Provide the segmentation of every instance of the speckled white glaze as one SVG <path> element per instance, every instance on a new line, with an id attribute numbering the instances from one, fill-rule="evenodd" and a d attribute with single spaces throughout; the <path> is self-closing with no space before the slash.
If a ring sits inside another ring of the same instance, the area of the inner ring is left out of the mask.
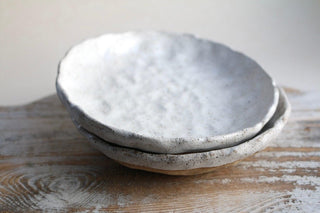
<path id="1" fill-rule="evenodd" d="M 141 167 L 163 170 L 187 170 L 201 168 L 207 168 L 216 167 L 235 162 L 251 155 L 267 147 L 268 144 L 281 132 L 289 117 L 291 111 L 291 107 L 284 91 L 280 89 L 279 103 L 276 112 L 270 120 L 261 131 L 260 133 L 253 138 L 236 146 L 222 149 L 209 151 L 205 152 L 184 154 L 162 154 L 150 153 L 128 148 L 113 145 L 102 140 L 78 126 L 79 130 L 87 137 L 92 144 L 94 146 L 101 151 L 107 156 L 117 161 Z"/>
<path id="2" fill-rule="evenodd" d="M 223 45 L 189 35 L 182 35 L 159 32 L 130 32 L 121 34 L 109 34 L 87 40 L 72 48 L 61 62 L 57 79 L 57 92 L 62 101 L 69 109 L 74 120 L 87 130 L 106 140 L 119 145 L 157 153 L 177 153 L 201 151 L 233 146 L 255 135 L 271 117 L 276 108 L 278 97 L 278 92 L 272 80 L 257 63 L 240 53 L 234 51 Z"/>

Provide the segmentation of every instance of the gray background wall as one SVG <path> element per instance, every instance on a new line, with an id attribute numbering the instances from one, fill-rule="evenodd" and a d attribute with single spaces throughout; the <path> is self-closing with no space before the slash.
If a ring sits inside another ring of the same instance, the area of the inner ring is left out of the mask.
<path id="1" fill-rule="evenodd" d="M 192 33 L 202 37 L 221 42 L 256 59 L 278 83 L 284 85 L 304 90 L 320 90 L 320 1 L 282 0 L 264 0 L 226 1 L 198 0 L 107 0 L 103 1 L 93 0 L 57 0 L 53 1 L 35 0 L 0 0 L 0 105 L 13 105 L 26 103 L 55 92 L 54 83 L 58 63 L 70 46 L 77 43 L 86 38 L 109 32 L 120 32 L 139 29 L 150 29 Z"/>

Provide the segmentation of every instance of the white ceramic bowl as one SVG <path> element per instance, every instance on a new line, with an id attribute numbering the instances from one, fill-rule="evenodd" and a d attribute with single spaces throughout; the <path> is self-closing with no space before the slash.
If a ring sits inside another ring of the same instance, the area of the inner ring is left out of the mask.
<path id="1" fill-rule="evenodd" d="M 156 153 L 176 153 L 195 152 L 222 148 L 236 145 L 258 133 L 271 117 L 275 111 L 278 99 L 278 92 L 272 80 L 257 63 L 244 55 L 220 44 L 188 35 L 173 34 L 161 32 L 129 32 L 121 34 L 109 34 L 87 40 L 72 48 L 60 63 L 56 84 L 59 97 L 69 110 L 74 121 L 90 132 L 112 143 L 119 145 Z"/>
<path id="2" fill-rule="evenodd" d="M 285 93 L 281 88 L 280 91 L 280 97 L 276 112 L 260 133 L 253 138 L 238 145 L 233 147 L 197 153 L 181 154 L 162 154 L 150 153 L 128 148 L 113 145 L 100 139 L 96 136 L 91 134 L 79 126 L 78 129 L 87 137 L 94 147 L 101 151 L 110 158 L 126 166 L 133 168 L 156 172 L 174 175 L 190 175 L 203 173 L 211 171 L 221 166 L 235 162 L 251 155 L 262 149 L 266 148 L 269 143 L 278 135 L 288 120 L 291 110 L 291 108 Z"/>

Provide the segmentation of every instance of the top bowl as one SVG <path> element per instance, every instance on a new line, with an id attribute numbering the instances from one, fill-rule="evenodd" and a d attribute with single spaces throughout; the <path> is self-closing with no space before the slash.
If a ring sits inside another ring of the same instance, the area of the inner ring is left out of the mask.
<path id="1" fill-rule="evenodd" d="M 60 63 L 56 84 L 58 95 L 69 111 L 73 120 L 89 132 L 98 136 L 105 140 L 119 145 L 157 153 L 176 153 L 195 152 L 228 147 L 236 145 L 258 133 L 271 117 L 275 111 L 279 94 L 272 80 L 256 62 L 246 56 L 223 45 L 184 34 L 175 34 L 160 32 L 129 32 L 121 34 L 109 34 L 84 41 L 71 49 Z"/>

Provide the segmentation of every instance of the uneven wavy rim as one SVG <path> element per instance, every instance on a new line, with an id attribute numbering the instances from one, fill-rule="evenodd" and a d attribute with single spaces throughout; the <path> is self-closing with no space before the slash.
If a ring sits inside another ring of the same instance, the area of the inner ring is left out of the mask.
<path id="1" fill-rule="evenodd" d="M 287 122 L 291 112 L 291 106 L 283 89 L 279 88 L 280 93 L 279 102 L 276 112 L 270 120 L 257 136 L 236 146 L 222 149 L 196 153 L 180 154 L 160 154 L 145 152 L 138 150 L 113 145 L 88 132 L 79 126 L 78 127 L 81 133 L 86 136 L 93 146 L 104 153 L 104 154 L 112 159 L 122 163 L 136 166 L 159 170 L 168 170 L 172 171 L 187 170 L 202 168 L 211 168 L 229 164 L 247 157 L 267 147 L 271 140 L 275 138 L 281 131 Z"/>
<path id="2" fill-rule="evenodd" d="M 227 49 L 232 52 L 250 60 L 258 66 L 260 70 L 264 72 L 270 80 L 274 88 L 274 98 L 273 103 L 264 117 L 261 121 L 252 126 L 239 131 L 223 135 L 210 136 L 199 138 L 175 138 L 155 137 L 151 137 L 139 134 L 133 132 L 103 124 L 87 114 L 85 112 L 81 107 L 76 104 L 71 102 L 66 91 L 61 86 L 59 82 L 59 77 L 61 70 L 61 65 L 65 59 L 66 60 L 69 53 L 75 47 L 85 42 L 98 39 L 104 36 L 103 35 L 93 38 L 87 39 L 70 48 L 59 63 L 58 67 L 58 71 L 56 79 L 56 89 L 58 96 L 69 112 L 74 123 L 78 123 L 77 125 L 86 126 L 77 118 L 82 117 L 87 122 L 89 122 L 99 129 L 109 133 L 116 137 L 118 136 L 127 140 L 134 140 L 134 145 L 128 144 L 125 140 L 110 141 L 114 144 L 156 153 L 168 153 L 175 154 L 189 152 L 205 151 L 213 148 L 216 149 L 231 147 L 243 142 L 244 137 L 248 138 L 252 137 L 263 128 L 264 125 L 268 122 L 275 111 L 278 103 L 279 92 L 274 81 L 255 60 L 252 59 L 240 52 L 236 51 L 225 45 L 209 40 L 196 37 L 192 35 L 195 39 L 209 42 Z M 197 145 L 201 144 L 201 147 L 196 147 L 193 145 L 195 141 Z M 178 35 L 180 34 L 168 33 L 174 35 Z M 138 145 L 137 141 L 142 142 Z M 145 146 L 149 144 L 153 146 Z"/>

